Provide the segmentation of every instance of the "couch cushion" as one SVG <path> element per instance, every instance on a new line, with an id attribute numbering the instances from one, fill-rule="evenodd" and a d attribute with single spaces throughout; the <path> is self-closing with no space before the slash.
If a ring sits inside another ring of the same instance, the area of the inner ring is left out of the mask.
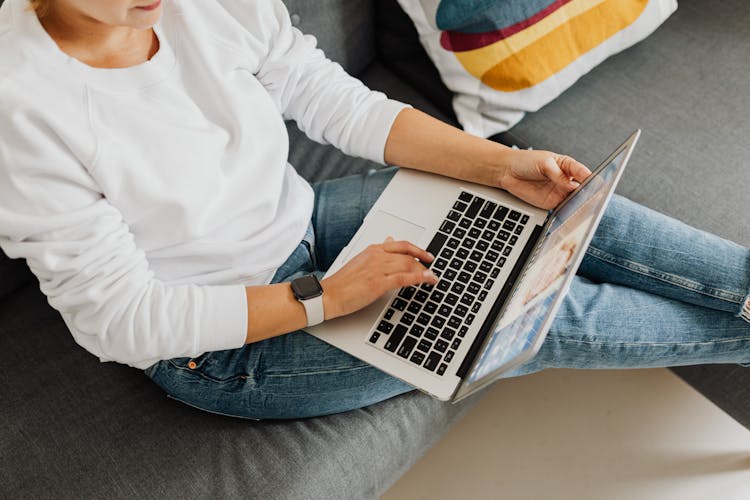
<path id="1" fill-rule="evenodd" d="M 340 63 L 348 72 L 357 74 L 369 65 L 375 57 L 374 10 L 373 0 L 318 0 L 314 2 L 307 0 L 283 0 L 289 11 L 294 25 L 304 32 L 316 36 L 319 46 L 329 58 Z"/>

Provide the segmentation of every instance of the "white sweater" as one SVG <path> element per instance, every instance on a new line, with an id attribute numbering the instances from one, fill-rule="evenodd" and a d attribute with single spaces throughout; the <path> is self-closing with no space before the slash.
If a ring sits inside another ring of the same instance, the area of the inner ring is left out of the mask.
<path id="1" fill-rule="evenodd" d="M 27 0 L 7 0 L 0 9 L 0 247 L 11 257 L 25 257 L 52 306 L 59 311 L 78 343 L 101 359 L 145 368 L 159 360 L 243 346 L 247 327 L 247 307 L 244 285 L 266 284 L 303 237 L 312 213 L 313 191 L 288 163 L 288 138 L 283 119 L 294 119 L 313 140 L 334 145 L 344 152 L 383 163 L 385 141 L 396 115 L 405 105 L 370 90 L 315 48 L 316 39 L 293 28 L 281 0 L 166 0 L 163 17 L 155 28 L 161 46 L 151 61 L 126 69 L 95 69 L 63 54 L 27 7 Z"/>

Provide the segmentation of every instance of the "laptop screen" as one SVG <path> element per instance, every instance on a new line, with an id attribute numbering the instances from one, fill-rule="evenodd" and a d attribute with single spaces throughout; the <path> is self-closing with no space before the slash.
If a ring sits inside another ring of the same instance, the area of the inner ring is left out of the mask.
<path id="1" fill-rule="evenodd" d="M 562 205 L 554 212 L 544 236 L 499 319 L 488 336 L 483 348 L 465 379 L 465 383 L 474 383 L 511 363 L 516 364 L 526 360 L 535 352 L 547 329 L 548 317 L 555 307 L 557 300 L 567 287 L 569 275 L 577 269 L 579 250 L 587 244 L 588 237 L 613 189 L 622 163 L 631 148 L 622 148 L 610 162 L 604 164 Z"/>

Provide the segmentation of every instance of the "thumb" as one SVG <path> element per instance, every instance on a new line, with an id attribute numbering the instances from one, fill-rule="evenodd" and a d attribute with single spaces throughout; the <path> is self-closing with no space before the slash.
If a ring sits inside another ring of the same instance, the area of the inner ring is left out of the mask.
<path id="1" fill-rule="evenodd" d="M 574 181 L 562 170 L 553 156 L 549 156 L 541 163 L 541 168 L 542 172 L 546 177 L 557 185 L 563 187 L 570 189 L 577 187 L 578 183 Z"/>

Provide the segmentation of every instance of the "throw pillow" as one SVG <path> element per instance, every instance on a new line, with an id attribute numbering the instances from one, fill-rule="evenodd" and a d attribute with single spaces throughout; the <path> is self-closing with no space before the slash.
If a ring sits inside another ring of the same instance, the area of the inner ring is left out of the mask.
<path id="1" fill-rule="evenodd" d="M 454 94 L 453 107 L 458 120 L 467 132 L 484 138 L 507 130 L 521 120 L 526 112 L 535 111 L 551 101 L 602 61 L 644 39 L 677 9 L 677 0 L 397 0 L 415 25 L 422 43 L 446 85 Z"/>

